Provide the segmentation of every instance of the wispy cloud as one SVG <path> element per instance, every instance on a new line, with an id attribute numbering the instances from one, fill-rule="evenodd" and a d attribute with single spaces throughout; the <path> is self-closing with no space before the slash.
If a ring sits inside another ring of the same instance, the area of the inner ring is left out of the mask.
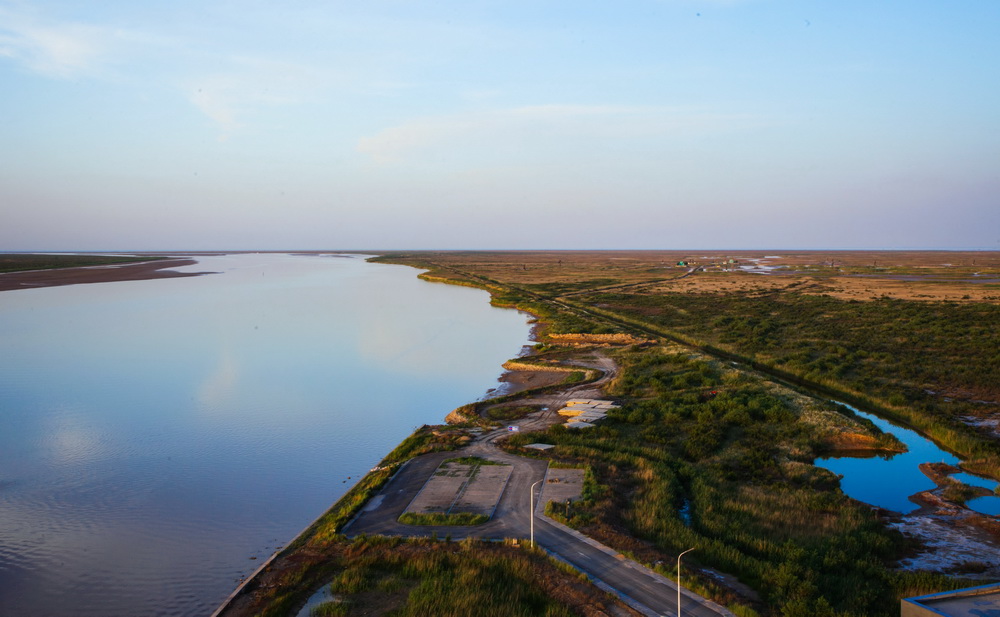
<path id="1" fill-rule="evenodd" d="M 316 96 L 315 92 L 323 87 L 334 78 L 327 73 L 306 65 L 242 56 L 215 58 L 215 63 L 229 65 L 225 71 L 209 75 L 201 75 L 188 80 L 184 87 L 188 100 L 210 119 L 214 121 L 223 132 L 223 139 L 242 126 L 254 109 L 299 104 Z"/>
<path id="2" fill-rule="evenodd" d="M 6 58 L 24 69 L 49 78 L 92 78 L 139 84 L 154 83 L 179 90 L 187 101 L 212 121 L 226 138 L 247 124 L 255 111 L 262 108 L 298 104 L 331 81 L 331 76 L 308 65 L 243 54 L 238 50 L 216 47 L 212 38 L 194 38 L 180 31 L 169 32 L 155 28 L 146 31 L 109 24 L 87 23 L 60 19 L 23 3 L 0 0 L 0 61 Z"/>
<path id="3" fill-rule="evenodd" d="M 668 135 L 680 136 L 726 131 L 761 123 L 761 119 L 749 114 L 729 114 L 677 107 L 596 105 L 537 105 L 506 109 L 417 118 L 360 139 L 356 149 L 380 163 L 401 161 L 412 155 L 418 155 L 435 148 L 463 149 L 467 147 L 484 151 L 498 145 L 516 142 L 527 148 L 548 143 L 592 141 L 608 142 L 652 138 Z"/>
<path id="4" fill-rule="evenodd" d="M 44 19 L 28 10 L 18 10 L 9 6 L 0 5 L 0 56 L 12 59 L 28 69 L 47 76 L 63 78 L 92 73 L 98 70 L 107 48 L 116 35 L 114 30 L 88 24 L 72 22 L 58 23 Z"/>

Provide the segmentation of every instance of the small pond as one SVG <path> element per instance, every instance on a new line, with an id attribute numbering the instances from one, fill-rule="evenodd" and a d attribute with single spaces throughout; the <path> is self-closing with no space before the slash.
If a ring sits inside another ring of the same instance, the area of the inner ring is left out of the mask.
<path id="1" fill-rule="evenodd" d="M 336 600 L 336 596 L 332 592 L 329 584 L 325 584 L 322 588 L 310 597 L 303 608 L 299 610 L 295 617 L 312 617 L 313 610 L 318 608 L 322 605 L 330 602 Z"/>
<path id="2" fill-rule="evenodd" d="M 863 412 L 849 405 L 837 402 L 853 411 L 857 416 L 870 420 L 884 432 L 893 434 L 909 448 L 908 452 L 891 455 L 877 455 L 862 457 L 847 455 L 817 459 L 815 464 L 842 476 L 841 485 L 843 491 L 854 499 L 886 509 L 906 514 L 917 510 L 919 506 L 908 499 L 911 495 L 935 488 L 935 483 L 919 470 L 920 463 L 937 462 L 957 465 L 961 462 L 956 456 L 940 448 L 931 441 L 912 430 L 897 426 L 877 416 Z M 966 504 L 969 508 L 984 514 L 1000 515 L 1000 498 L 990 497 L 972 499 Z M 970 485 L 993 489 L 998 482 L 965 473 L 952 476 L 956 479 Z"/>

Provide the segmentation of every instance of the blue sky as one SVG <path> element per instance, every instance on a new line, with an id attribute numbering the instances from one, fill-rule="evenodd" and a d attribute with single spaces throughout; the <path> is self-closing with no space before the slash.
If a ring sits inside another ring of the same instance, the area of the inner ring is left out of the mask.
<path id="1" fill-rule="evenodd" d="M 1000 3 L 991 0 L 855 2 L 748 0 L 414 2 L 123 1 L 0 0 L 0 250 L 518 248 L 1000 248 Z"/>

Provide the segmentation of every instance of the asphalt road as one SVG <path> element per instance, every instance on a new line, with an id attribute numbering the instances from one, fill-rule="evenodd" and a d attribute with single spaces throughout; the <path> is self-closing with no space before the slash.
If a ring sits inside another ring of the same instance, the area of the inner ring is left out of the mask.
<path id="1" fill-rule="evenodd" d="M 347 535 L 429 536 L 433 534 L 458 540 L 468 536 L 485 539 L 528 538 L 530 533 L 530 486 L 544 477 L 548 462 L 515 456 L 496 449 L 492 442 L 506 432 L 501 430 L 486 434 L 463 450 L 430 454 L 415 458 L 405 464 L 380 492 L 344 530 Z M 477 456 L 511 464 L 513 471 L 493 517 L 489 522 L 473 527 L 402 525 L 396 520 L 443 460 L 457 456 Z M 538 545 L 586 574 L 599 585 L 617 594 L 631 606 L 648 616 L 677 615 L 677 589 L 674 582 L 596 542 L 542 515 L 535 514 L 535 539 Z M 733 616 L 729 611 L 687 590 L 682 590 L 682 614 L 700 617 Z"/>

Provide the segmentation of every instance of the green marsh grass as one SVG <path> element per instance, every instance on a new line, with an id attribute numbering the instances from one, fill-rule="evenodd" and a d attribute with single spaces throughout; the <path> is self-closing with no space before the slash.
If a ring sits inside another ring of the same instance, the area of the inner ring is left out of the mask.
<path id="1" fill-rule="evenodd" d="M 461 512 L 463 513 L 423 513 L 405 512 L 399 518 L 399 522 L 407 525 L 440 526 L 474 526 L 487 522 L 490 518 L 484 514 Z"/>
<path id="2" fill-rule="evenodd" d="M 649 542 L 667 558 L 690 546 L 699 547 L 692 560 L 734 575 L 758 591 L 763 600 L 764 613 L 788 616 L 825 615 L 843 617 L 897 614 L 900 589 L 938 590 L 943 578 L 894 571 L 891 567 L 908 546 L 899 534 L 886 528 L 870 508 L 849 499 L 838 490 L 835 476 L 810 464 L 823 443 L 814 425 L 801 421 L 798 403 L 751 374 L 736 375 L 718 362 L 653 349 L 631 350 L 617 356 L 622 368 L 608 393 L 625 403 L 600 427 L 585 433 L 552 428 L 543 434 L 521 434 L 510 438 L 512 448 L 539 440 L 556 445 L 554 456 L 588 466 L 582 500 L 565 509 L 561 503 L 549 507 L 556 517 L 608 541 L 634 536 Z M 680 514 L 680 506 L 689 506 L 689 523 Z M 710 590 L 712 581 L 701 581 Z"/>

